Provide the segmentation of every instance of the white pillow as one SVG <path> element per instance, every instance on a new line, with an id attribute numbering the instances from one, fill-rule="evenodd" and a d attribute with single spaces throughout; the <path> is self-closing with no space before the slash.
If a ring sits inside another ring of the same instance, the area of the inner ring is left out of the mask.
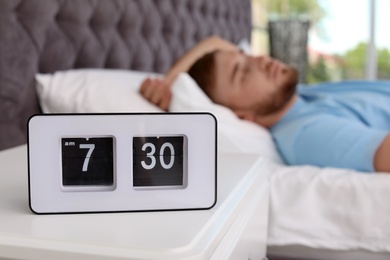
<path id="1" fill-rule="evenodd" d="M 150 103 L 141 96 L 138 92 L 139 87 L 144 78 L 148 76 L 160 76 L 157 74 L 142 72 L 125 70 L 103 69 L 74 69 L 76 70 L 61 71 L 51 74 L 37 74 L 35 78 L 37 91 L 41 107 L 44 113 L 82 113 L 115 112 L 162 112 L 160 108 Z"/>
<path id="2" fill-rule="evenodd" d="M 173 95 L 169 110 L 172 112 L 210 112 L 216 116 L 218 123 L 218 135 L 219 151 L 228 152 L 257 154 L 268 158 L 274 162 L 282 164 L 282 161 L 277 151 L 269 131 L 263 127 L 251 122 L 239 119 L 233 111 L 223 106 L 213 103 L 192 78 L 187 73 L 183 73 L 178 76 L 173 85 Z"/>
<path id="3" fill-rule="evenodd" d="M 92 69 L 79 69 L 75 70 L 61 71 L 52 74 L 36 74 L 36 87 L 41 106 L 44 113 L 87 113 L 110 112 L 163 112 L 160 108 L 150 103 L 141 96 L 138 91 L 141 82 L 148 76 L 157 77 L 162 75 L 152 73 L 124 70 Z M 219 150 L 223 152 L 248 153 L 258 154 L 268 158 L 277 163 L 282 162 L 276 150 L 270 134 L 265 128 L 250 122 L 241 120 L 228 108 L 215 104 L 209 99 L 190 76 L 186 73 L 181 73 L 173 84 L 173 96 L 170 108 L 171 112 L 210 112 L 216 116 L 218 121 L 218 135 Z"/>
<path id="4" fill-rule="evenodd" d="M 238 43 L 237 46 L 237 47 L 246 54 L 249 55 L 253 55 L 253 52 L 252 47 L 250 41 L 246 38 L 241 39 Z"/>

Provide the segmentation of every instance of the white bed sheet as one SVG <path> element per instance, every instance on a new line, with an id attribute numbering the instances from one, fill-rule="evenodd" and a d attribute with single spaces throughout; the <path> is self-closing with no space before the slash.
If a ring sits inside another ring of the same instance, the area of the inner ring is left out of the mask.
<path id="1" fill-rule="evenodd" d="M 307 247 L 302 245 L 290 245 L 286 246 L 267 246 L 267 254 L 270 259 L 286 259 L 305 260 L 347 260 L 390 260 L 390 252 L 374 252 L 366 250 L 360 249 L 339 250 L 327 249 L 323 249 Z"/>
<path id="2" fill-rule="evenodd" d="M 339 250 L 363 249 L 374 252 L 390 252 L 390 204 L 388 200 L 390 185 L 390 176 L 386 174 L 366 174 L 348 170 L 305 166 L 291 167 L 270 164 L 269 169 L 272 173 L 270 184 L 271 194 L 268 245 L 273 246 L 300 245 L 316 248 Z"/>
<path id="3" fill-rule="evenodd" d="M 390 252 L 390 204 L 387 198 L 390 192 L 390 174 L 369 174 L 340 169 L 305 166 L 284 166 L 279 156 L 268 131 L 257 125 L 239 120 L 230 110 L 212 103 L 189 76 L 184 73 L 178 77 L 173 86 L 173 98 L 170 111 L 181 112 L 210 111 L 218 118 L 218 151 L 257 154 L 269 159 L 268 170 L 271 174 L 271 198 L 268 246 L 280 246 L 299 245 L 317 248 L 336 250 L 347 250 L 360 249 L 376 252 Z M 37 75 L 37 86 L 41 104 L 49 112 L 157 112 L 162 111 L 143 100 L 138 91 L 138 86 L 147 73 L 118 71 L 87 70 L 83 71 L 71 71 L 54 75 Z"/>

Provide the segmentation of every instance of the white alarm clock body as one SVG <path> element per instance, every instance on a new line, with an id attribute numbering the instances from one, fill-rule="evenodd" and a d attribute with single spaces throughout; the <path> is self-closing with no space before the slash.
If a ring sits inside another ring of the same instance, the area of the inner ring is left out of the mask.
<path id="1" fill-rule="evenodd" d="M 216 203 L 217 122 L 214 116 L 208 113 L 154 113 L 150 114 L 59 114 L 37 115 L 30 118 L 28 126 L 29 195 L 30 209 L 37 214 L 55 213 L 110 212 L 209 209 Z"/>

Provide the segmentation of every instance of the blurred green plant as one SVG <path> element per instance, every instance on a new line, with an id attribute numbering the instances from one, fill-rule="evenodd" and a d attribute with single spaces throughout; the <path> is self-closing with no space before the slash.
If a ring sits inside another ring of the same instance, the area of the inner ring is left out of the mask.
<path id="1" fill-rule="evenodd" d="M 354 48 L 349 50 L 343 55 L 342 54 L 342 59 L 344 60 L 346 71 L 345 78 L 343 79 L 363 79 L 365 75 L 365 66 L 366 56 L 367 44 L 365 43 L 358 43 Z"/>
<path id="2" fill-rule="evenodd" d="M 270 20 L 279 19 L 305 19 L 310 21 L 312 27 L 320 37 L 326 37 L 326 33 L 323 26 L 322 21 L 327 15 L 327 13 L 323 6 L 322 7 L 318 0 L 265 0 L 266 2 L 268 14 Z"/>
<path id="3" fill-rule="evenodd" d="M 324 58 L 320 57 L 316 63 L 312 64 L 309 67 L 307 77 L 307 83 L 311 84 L 321 82 L 325 82 L 331 80 Z"/>
<path id="4" fill-rule="evenodd" d="M 383 79 L 390 80 L 390 53 L 389 49 L 383 48 L 384 49 L 379 49 L 377 54 L 378 62 L 378 79 Z"/>
<path id="5" fill-rule="evenodd" d="M 342 57 L 344 61 L 345 65 L 346 72 L 345 79 L 363 79 L 365 76 L 365 65 L 366 59 L 367 43 L 362 42 L 357 44 L 354 48 L 346 52 Z M 378 79 L 390 79 L 390 51 L 385 48 L 377 49 L 377 71 L 378 71 L 377 75 Z"/>
<path id="6" fill-rule="evenodd" d="M 310 19 L 312 24 L 316 24 L 322 20 L 326 16 L 326 12 L 323 7 L 319 4 L 318 0 L 268 0 L 267 4 L 268 8 L 268 12 L 270 16 L 279 16 L 283 18 L 288 17 L 286 18 L 302 17 Z"/>
<path id="7" fill-rule="evenodd" d="M 325 9 L 319 4 L 320 0 L 265 0 L 265 3 L 269 21 L 288 20 L 292 19 L 293 20 L 310 21 L 310 29 L 322 38 L 327 38 L 322 21 L 327 16 Z M 301 72 L 305 74 L 305 79 L 301 79 L 302 82 L 310 83 L 323 81 L 329 79 L 326 66 L 324 60 L 320 60 L 312 66 L 310 63 L 305 70 L 304 68 Z"/>

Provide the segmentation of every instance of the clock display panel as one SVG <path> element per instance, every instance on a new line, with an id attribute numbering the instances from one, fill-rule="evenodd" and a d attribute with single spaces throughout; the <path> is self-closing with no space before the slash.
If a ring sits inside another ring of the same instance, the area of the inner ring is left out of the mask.
<path id="1" fill-rule="evenodd" d="M 176 186 L 181 186 L 185 185 L 186 169 L 185 163 L 186 161 L 186 155 L 185 136 L 149 136 L 145 137 L 133 137 L 133 187 L 153 187 Z"/>
<path id="2" fill-rule="evenodd" d="M 62 171 L 62 182 L 63 186 L 108 186 L 113 185 L 114 179 L 114 156 L 113 152 L 114 144 L 114 137 L 100 137 L 82 138 L 76 137 L 78 138 L 61 138 Z"/>

